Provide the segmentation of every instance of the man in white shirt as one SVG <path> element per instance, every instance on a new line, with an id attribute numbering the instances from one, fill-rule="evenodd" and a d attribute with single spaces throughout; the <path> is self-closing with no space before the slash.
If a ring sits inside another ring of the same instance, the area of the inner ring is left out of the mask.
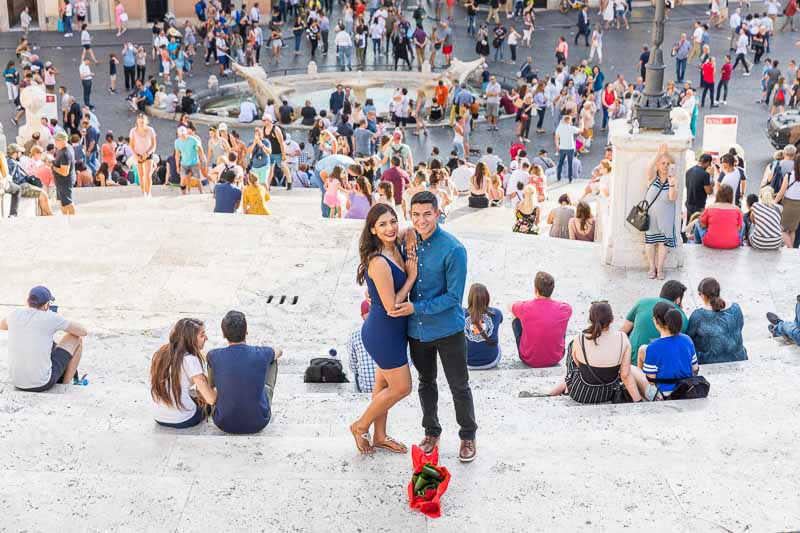
<path id="1" fill-rule="evenodd" d="M 519 183 L 521 183 L 523 187 L 529 183 L 530 175 L 530 163 L 526 161 L 521 163 L 521 165 L 509 175 L 505 184 L 504 184 L 509 198 L 513 198 L 518 190 L 520 190 Z"/>
<path id="2" fill-rule="evenodd" d="M 689 54 L 688 58 L 688 62 L 691 63 L 695 57 L 699 57 L 702 49 L 703 36 L 705 32 L 703 25 L 700 21 L 695 21 L 694 25 L 695 27 L 693 32 L 692 43 L 692 47 Z"/>
<path id="3" fill-rule="evenodd" d="M 235 174 L 234 185 L 240 188 L 244 186 L 244 169 L 236 163 L 237 159 L 237 155 L 236 152 L 229 152 L 227 161 L 219 164 L 210 169 L 209 177 L 213 183 L 219 182 L 223 172 L 227 170 L 232 170 Z"/>
<path id="4" fill-rule="evenodd" d="M 573 161 L 575 153 L 575 136 L 581 132 L 582 128 L 578 128 L 572 125 L 572 117 L 569 115 L 565 115 L 555 132 L 555 144 L 559 152 L 559 158 L 556 171 L 557 181 L 561 181 L 563 163 L 566 159 L 568 163 L 568 177 L 570 184 L 573 179 Z"/>
<path id="5" fill-rule="evenodd" d="M 91 95 L 93 75 L 90 66 L 90 59 L 86 58 L 81 64 L 79 68 L 79 74 L 83 88 L 83 99 L 84 105 L 88 106 L 90 110 L 95 108 L 91 103 Z"/>
<path id="6" fill-rule="evenodd" d="M 240 113 L 237 120 L 241 123 L 249 123 L 253 122 L 258 115 L 258 111 L 255 105 L 252 101 L 248 100 L 243 100 L 240 106 Z"/>
<path id="7" fill-rule="evenodd" d="M 261 18 L 261 13 L 258 1 L 251 7 L 250 14 L 250 20 L 253 25 L 259 25 Z"/>
<path id="8" fill-rule="evenodd" d="M 8 331 L 8 347 L 10 378 L 15 387 L 22 390 L 33 392 L 42 392 L 50 389 L 58 382 L 80 384 L 89 384 L 84 379 L 72 381 L 81 358 L 83 343 L 82 337 L 87 336 L 87 330 L 81 325 L 56 314 L 57 307 L 50 305 L 55 300 L 49 290 L 41 285 L 30 289 L 27 302 L 28 307 L 13 310 L 8 317 L 0 320 L 0 330 Z M 53 335 L 60 330 L 65 332 L 58 344 L 54 343 Z"/>
<path id="9" fill-rule="evenodd" d="M 458 167 L 451 173 L 451 180 L 461 194 L 469 192 L 471 178 L 474 173 L 474 165 L 468 163 L 463 159 L 458 159 Z"/>
<path id="10" fill-rule="evenodd" d="M 736 8 L 734 12 L 731 15 L 729 21 L 729 27 L 731 31 L 731 35 L 729 45 L 730 50 L 734 50 L 735 44 L 738 37 L 738 33 L 737 31 L 742 21 L 740 8 Z"/>
<path id="11" fill-rule="evenodd" d="M 495 174 L 497 171 L 497 165 L 501 162 L 500 157 L 493 153 L 493 147 L 489 145 L 486 149 L 486 153 L 481 157 L 479 161 L 484 163 L 487 167 L 491 174 Z"/>
<path id="12" fill-rule="evenodd" d="M 485 91 L 486 103 L 486 116 L 489 123 L 489 131 L 497 131 L 497 120 L 499 113 L 500 96 L 502 88 L 496 80 L 496 76 L 492 75 Z"/>
<path id="13" fill-rule="evenodd" d="M 335 37 L 335 44 L 337 48 L 338 55 L 337 56 L 337 64 L 344 70 L 346 60 L 348 70 L 352 71 L 352 53 L 353 43 L 350 34 L 341 26 Z"/>

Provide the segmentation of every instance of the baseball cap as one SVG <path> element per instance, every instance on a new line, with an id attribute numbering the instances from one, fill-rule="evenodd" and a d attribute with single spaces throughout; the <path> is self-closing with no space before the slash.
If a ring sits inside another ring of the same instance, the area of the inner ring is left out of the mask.
<path id="1" fill-rule="evenodd" d="M 180 127 L 179 127 L 177 131 L 178 135 L 183 135 L 188 133 L 188 131 L 186 127 L 182 126 Z"/>
<path id="2" fill-rule="evenodd" d="M 710 163 L 713 159 L 711 155 L 709 154 L 705 154 L 705 153 L 700 156 L 699 161 L 701 163 Z"/>
<path id="3" fill-rule="evenodd" d="M 395 131 L 394 129 L 393 136 L 399 138 L 403 135 L 402 134 L 401 131 L 396 129 Z"/>
<path id="4" fill-rule="evenodd" d="M 227 131 L 228 127 L 226 123 L 225 124 L 224 122 L 219 124 L 218 129 L 220 131 Z"/>
<path id="5" fill-rule="evenodd" d="M 66 142 L 68 140 L 68 136 L 65 132 L 61 131 L 59 131 L 59 132 L 55 134 L 55 140 L 64 141 Z"/>
<path id="6" fill-rule="evenodd" d="M 7 152 L 9 155 L 18 152 L 23 152 L 23 150 L 21 146 L 15 143 L 12 143 L 7 146 Z"/>
<path id="7" fill-rule="evenodd" d="M 31 289 L 28 296 L 28 304 L 34 306 L 40 306 L 46 304 L 44 303 L 53 302 L 55 299 L 49 290 L 49 289 L 43 286 L 36 286 Z"/>

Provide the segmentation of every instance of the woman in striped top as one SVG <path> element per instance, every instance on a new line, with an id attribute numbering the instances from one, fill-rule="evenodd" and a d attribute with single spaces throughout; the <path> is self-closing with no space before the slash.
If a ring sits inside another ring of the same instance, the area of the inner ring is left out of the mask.
<path id="1" fill-rule="evenodd" d="M 606 301 L 592 303 L 589 312 L 589 326 L 581 332 L 570 342 L 566 359 L 567 373 L 565 379 L 551 391 L 550 395 L 557 396 L 566 392 L 572 399 L 580 403 L 593 404 L 609 402 L 616 386 L 619 382 L 623 382 L 633 401 L 639 401 L 640 397 L 634 372 L 640 374 L 640 379 L 644 382 L 644 376 L 638 368 L 631 368 L 631 344 L 626 334 L 618 330 L 610 330 L 610 326 L 613 321 L 613 313 L 611 307 Z"/>
<path id="2" fill-rule="evenodd" d="M 774 203 L 773 190 L 769 185 L 761 189 L 759 196 L 759 202 L 754 203 L 750 211 L 749 216 L 752 223 L 749 236 L 750 246 L 755 249 L 766 250 L 775 250 L 784 247 L 781 222 L 782 206 Z"/>
<path id="3" fill-rule="evenodd" d="M 667 249 L 676 247 L 675 228 L 675 202 L 677 198 L 677 185 L 675 173 L 675 161 L 667 151 L 667 144 L 662 144 L 647 171 L 648 187 L 646 191 L 646 200 L 650 207 L 649 211 L 650 221 L 649 229 L 645 233 L 645 250 L 649 267 L 648 277 L 652 279 L 657 277 L 661 280 L 665 279 L 664 267 L 667 255 Z"/>

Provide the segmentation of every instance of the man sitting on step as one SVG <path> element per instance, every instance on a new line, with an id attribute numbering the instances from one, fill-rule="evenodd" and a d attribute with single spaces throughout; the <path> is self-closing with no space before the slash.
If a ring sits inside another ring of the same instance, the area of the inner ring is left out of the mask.
<path id="1" fill-rule="evenodd" d="M 797 297 L 797 302 L 795 308 L 795 316 L 794 321 L 785 321 L 779 318 L 775 313 L 767 312 L 767 318 L 770 323 L 768 326 L 770 333 L 775 337 L 781 336 L 786 340 L 794 343 L 800 346 L 800 293 Z"/>
<path id="2" fill-rule="evenodd" d="M 0 320 L 0 330 L 8 331 L 9 368 L 13 385 L 20 390 L 35 392 L 45 392 L 59 382 L 66 384 L 71 382 L 76 385 L 85 385 L 89 383 L 85 378 L 78 378 L 77 371 L 83 348 L 83 339 L 87 334 L 86 328 L 56 313 L 58 307 L 51 305 L 55 298 L 46 287 L 38 286 L 31 289 L 27 301 L 27 307 L 13 310 L 8 317 Z M 65 332 L 58 343 L 54 342 L 53 335 L 60 330 Z"/>
<path id="3" fill-rule="evenodd" d="M 364 393 L 371 393 L 374 389 L 376 364 L 364 346 L 361 334 L 362 325 L 361 323 L 352 331 L 348 341 L 349 367 L 354 376 L 354 380 L 358 391 Z M 368 299 L 361 302 L 361 317 L 363 322 L 369 313 L 370 305 Z"/>
<path id="4" fill-rule="evenodd" d="M 208 354 L 209 380 L 211 388 L 216 387 L 218 396 L 215 410 L 212 417 L 215 424 L 224 432 L 236 434 L 247 434 L 259 432 L 270 422 L 272 399 L 277 376 L 277 361 L 283 352 L 266 346 L 251 346 L 246 343 L 247 323 L 245 315 L 238 311 L 229 311 L 222 320 L 221 327 L 224 336 L 228 342 L 228 347 L 211 350 Z"/>

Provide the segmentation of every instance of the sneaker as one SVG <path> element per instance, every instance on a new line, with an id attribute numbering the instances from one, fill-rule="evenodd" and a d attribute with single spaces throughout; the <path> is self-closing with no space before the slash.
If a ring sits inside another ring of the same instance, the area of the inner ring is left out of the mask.
<path id="1" fill-rule="evenodd" d="M 459 460 L 462 462 L 470 462 L 474 460 L 476 455 L 476 451 L 475 440 L 461 440 L 459 455 Z"/>
<path id="2" fill-rule="evenodd" d="M 420 443 L 419 446 L 424 454 L 429 455 L 438 445 L 440 438 L 426 435 Z"/>
<path id="3" fill-rule="evenodd" d="M 780 336 L 779 335 L 775 333 L 775 325 L 773 324 L 769 324 L 768 327 L 768 329 L 773 338 L 774 337 Z"/>
<path id="4" fill-rule="evenodd" d="M 767 320 L 772 324 L 774 325 L 778 324 L 781 320 L 775 313 L 769 312 L 766 315 Z"/>
<path id="5" fill-rule="evenodd" d="M 742 75 L 745 76 L 750 76 L 751 73 L 750 72 L 746 72 Z"/>

